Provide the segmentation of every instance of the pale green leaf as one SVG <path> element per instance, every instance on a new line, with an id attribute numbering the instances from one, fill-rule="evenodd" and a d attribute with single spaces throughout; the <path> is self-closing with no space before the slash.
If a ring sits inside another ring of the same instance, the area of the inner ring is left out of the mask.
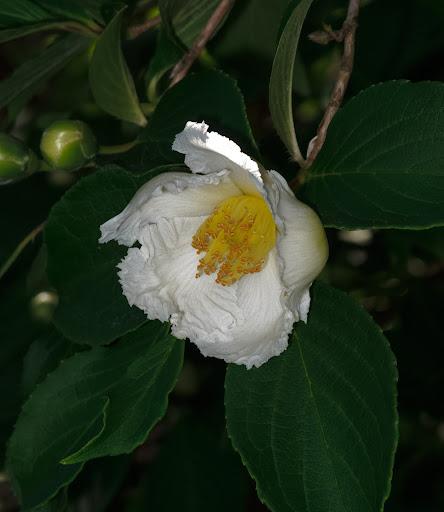
<path id="1" fill-rule="evenodd" d="M 120 119 L 142 126 L 146 125 L 146 119 L 141 109 L 133 79 L 130 73 L 121 48 L 121 25 L 123 10 L 121 10 L 112 20 L 98 39 L 90 65 L 89 76 L 90 86 L 96 102 L 104 111 Z"/>
<path id="2" fill-rule="evenodd" d="M 304 161 L 297 140 L 294 126 L 292 98 L 294 65 L 301 31 L 305 18 L 313 0 L 301 0 L 297 5 L 289 18 L 281 35 L 273 63 L 272 71 L 270 79 L 269 98 L 269 102 L 270 110 L 276 131 L 290 153 L 293 159 L 299 162 Z"/>

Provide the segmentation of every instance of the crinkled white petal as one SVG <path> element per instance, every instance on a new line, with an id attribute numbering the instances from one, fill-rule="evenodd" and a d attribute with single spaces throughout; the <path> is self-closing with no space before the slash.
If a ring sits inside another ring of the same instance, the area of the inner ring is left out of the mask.
<path id="1" fill-rule="evenodd" d="M 114 239 L 123 245 L 131 246 L 136 242 L 140 233 L 147 224 L 157 222 L 160 218 L 183 217 L 209 215 L 220 202 L 234 195 L 238 195 L 242 193 L 230 179 L 226 170 L 221 172 L 203 176 L 198 176 L 180 172 L 172 172 L 159 175 L 149 181 L 140 188 L 123 211 L 100 226 L 101 232 L 100 244 Z"/>
<path id="2" fill-rule="evenodd" d="M 199 257 L 191 244 L 191 238 L 206 217 L 187 218 L 160 219 L 158 223 L 146 226 L 140 239 L 141 249 L 130 248 L 128 254 L 119 265 L 120 270 L 119 275 L 124 294 L 131 305 L 136 305 L 144 311 L 150 319 L 171 320 L 173 326 L 191 325 L 194 329 L 190 333 L 190 340 L 204 339 L 217 343 L 231 327 L 243 321 L 243 314 L 237 303 L 236 294 L 236 286 L 224 287 L 216 284 L 213 276 L 202 275 L 199 279 L 195 278 Z M 176 332 L 177 337 L 183 338 L 188 337 Z"/>
<path id="3" fill-rule="evenodd" d="M 306 322 L 310 304 L 309 289 L 313 281 L 320 273 L 328 258 L 328 245 L 324 229 L 318 216 L 310 207 L 297 200 L 284 178 L 278 173 L 274 171 L 269 172 L 270 183 L 266 179 L 266 186 L 272 201 L 272 208 L 281 219 L 284 225 L 277 242 L 278 253 L 282 263 L 282 279 L 289 292 L 289 307 L 297 312 L 297 319 Z"/>
<path id="4" fill-rule="evenodd" d="M 138 240 L 140 248 L 132 247 L 119 265 L 119 278 L 128 303 L 142 309 L 149 318 L 171 322 L 173 334 L 179 338 L 188 338 L 197 345 L 202 353 L 250 368 L 261 364 L 286 349 L 294 321 L 307 321 L 310 304 L 310 285 L 326 263 L 328 247 L 324 231 L 316 212 L 297 200 L 281 175 L 273 171 L 260 173 L 258 164 L 244 154 L 234 142 L 214 132 L 208 132 L 207 124 L 189 122 L 173 143 L 173 149 L 185 154 L 185 162 L 195 175 L 183 173 L 165 173 L 151 180 L 140 189 L 121 213 L 101 226 L 101 243 L 115 238 L 119 243 L 131 246 Z M 243 193 L 262 196 L 271 207 L 279 232 L 276 248 L 269 253 L 266 265 L 260 272 L 244 276 L 231 286 L 222 286 L 215 281 L 216 275 L 195 277 L 200 257 L 191 245 L 193 236 L 204 221 L 223 200 Z"/>
<path id="5" fill-rule="evenodd" d="M 270 253 L 266 266 L 261 272 L 246 276 L 231 286 L 221 286 L 215 282 L 215 275 L 195 277 L 199 257 L 191 245 L 191 238 L 206 217 L 188 218 L 160 219 L 158 223 L 146 226 L 140 238 L 141 248 L 131 248 L 120 264 L 119 278 L 129 303 L 142 309 L 150 319 L 171 320 L 173 334 L 180 339 L 188 338 L 197 345 L 204 355 L 223 359 L 228 362 L 243 364 L 248 367 L 259 366 L 285 349 L 295 316 L 285 304 L 285 291 L 279 273 L 279 267 L 275 249 Z"/>
<path id="6" fill-rule="evenodd" d="M 286 291 L 281 279 L 279 265 L 276 250 L 272 250 L 269 255 L 266 265 L 261 272 L 244 276 L 237 283 L 237 296 L 238 304 L 244 316 L 244 321 L 235 325 L 228 333 L 224 341 L 216 345 L 209 344 L 204 337 L 195 341 L 204 355 L 221 358 L 228 362 L 244 365 L 248 368 L 261 366 L 272 357 L 281 354 L 288 346 L 288 338 L 295 320 L 295 315 L 286 304 Z"/>
<path id="7" fill-rule="evenodd" d="M 264 195 L 263 180 L 257 163 L 241 151 L 240 147 L 234 142 L 216 132 L 208 132 L 208 125 L 204 123 L 187 122 L 183 131 L 176 135 L 172 149 L 185 155 L 185 164 L 195 173 L 208 174 L 226 170 L 230 171 L 230 177 L 245 194 L 254 195 Z"/>

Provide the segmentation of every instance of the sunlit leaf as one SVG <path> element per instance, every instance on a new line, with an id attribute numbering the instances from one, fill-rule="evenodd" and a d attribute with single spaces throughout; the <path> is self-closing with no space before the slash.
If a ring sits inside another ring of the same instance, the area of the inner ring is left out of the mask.
<path id="1" fill-rule="evenodd" d="M 130 73 L 121 48 L 121 22 L 124 11 L 120 11 L 112 20 L 98 39 L 90 65 L 89 78 L 91 89 L 97 104 L 106 112 L 120 119 L 143 126 L 147 123 L 140 106 L 133 79 Z"/>
<path id="2" fill-rule="evenodd" d="M 301 31 L 305 18 L 313 0 L 301 0 L 297 5 L 289 18 L 281 35 L 273 63 L 272 71 L 270 79 L 269 100 L 270 110 L 276 131 L 290 153 L 293 159 L 297 161 L 302 161 L 303 159 L 297 140 L 294 126 L 292 97 L 293 87 L 293 74 L 295 59 Z"/>

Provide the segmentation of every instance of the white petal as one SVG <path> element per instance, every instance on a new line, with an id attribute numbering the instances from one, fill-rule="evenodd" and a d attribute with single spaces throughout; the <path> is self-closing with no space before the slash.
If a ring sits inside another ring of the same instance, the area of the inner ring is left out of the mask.
<path id="1" fill-rule="evenodd" d="M 213 342 L 219 341 L 227 330 L 242 320 L 242 313 L 237 304 L 236 299 L 236 287 L 224 287 L 215 283 L 215 276 L 204 275 L 197 279 L 195 278 L 199 257 L 191 244 L 191 238 L 205 218 L 161 219 L 158 223 L 145 227 L 140 240 L 142 245 L 141 249 L 129 249 L 127 257 L 121 262 L 119 275 L 124 293 L 131 305 L 135 304 L 144 311 L 150 319 L 171 320 L 174 334 L 180 338 L 189 337 L 188 332 L 176 326 L 193 326 L 190 335 L 202 337 Z"/>
<path id="2" fill-rule="evenodd" d="M 160 295 L 161 285 L 160 280 L 141 249 L 137 248 L 130 248 L 126 257 L 122 260 L 118 266 L 120 270 L 118 274 L 123 293 L 127 299 L 130 306 L 135 305 L 144 311 L 151 320 L 158 319 L 162 321 L 168 321 L 171 315 L 176 311 L 173 302 L 166 297 L 161 299 Z"/>
<path id="3" fill-rule="evenodd" d="M 185 155 L 185 164 L 195 173 L 207 174 L 226 170 L 230 171 L 230 177 L 245 194 L 254 195 L 264 195 L 263 180 L 257 163 L 241 151 L 240 147 L 234 142 L 216 132 L 208 132 L 208 126 L 204 122 L 198 123 L 189 121 L 183 131 L 176 135 L 172 149 Z"/>
<path id="4" fill-rule="evenodd" d="M 269 175 L 273 182 L 274 191 L 270 191 L 270 195 L 278 198 L 278 202 L 274 204 L 277 214 L 282 220 L 284 229 L 277 241 L 278 252 L 282 262 L 282 279 L 290 294 L 289 306 L 297 311 L 299 319 L 306 322 L 310 303 L 309 289 L 313 281 L 320 273 L 328 258 L 328 245 L 324 229 L 318 216 L 311 208 L 296 199 L 284 178 L 278 172 L 270 171 Z"/>
<path id="5" fill-rule="evenodd" d="M 186 334 L 199 348 L 204 355 L 222 358 L 227 362 L 245 365 L 247 368 L 258 367 L 274 356 L 278 355 L 288 347 L 288 337 L 295 320 L 295 315 L 285 306 L 285 290 L 282 284 L 277 256 L 275 250 L 270 253 L 266 266 L 261 272 L 242 277 L 236 284 L 237 305 L 242 312 L 243 318 L 231 327 L 217 343 L 213 342 L 209 336 L 202 336 L 192 330 L 193 325 L 187 325 Z"/>
<path id="6" fill-rule="evenodd" d="M 159 218 L 184 217 L 209 215 L 220 202 L 231 196 L 241 194 L 241 192 L 228 177 L 226 172 L 222 172 L 204 176 L 199 176 L 177 172 L 163 173 L 149 181 L 138 190 L 125 209 L 119 214 L 102 225 L 100 243 L 104 243 L 114 239 L 123 245 L 132 246 L 138 238 L 140 233 L 147 224 L 157 222 Z"/>
<path id="7" fill-rule="evenodd" d="M 215 282 L 215 275 L 195 277 L 199 257 L 191 245 L 191 238 L 205 218 L 160 219 L 158 223 L 146 226 L 140 237 L 141 248 L 131 248 L 119 267 L 119 275 L 124 294 L 131 305 L 136 305 L 144 311 L 150 319 L 171 320 L 173 334 L 180 339 L 188 338 L 197 345 L 204 355 L 223 359 L 228 362 L 243 364 L 248 367 L 259 366 L 285 349 L 295 316 L 285 305 L 285 291 L 280 278 L 279 264 L 275 250 L 271 253 L 264 269 L 259 273 L 245 276 L 231 286 L 221 286 Z"/>

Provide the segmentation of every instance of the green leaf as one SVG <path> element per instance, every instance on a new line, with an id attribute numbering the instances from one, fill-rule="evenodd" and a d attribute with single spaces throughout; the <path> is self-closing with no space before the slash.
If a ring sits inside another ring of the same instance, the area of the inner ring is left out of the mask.
<path id="1" fill-rule="evenodd" d="M 60 459 L 72 451 L 80 448 L 100 436 L 105 427 L 106 411 L 109 405 L 109 397 L 100 398 L 96 397 L 88 401 L 88 409 L 77 406 L 70 415 L 63 418 L 58 416 L 59 411 L 46 409 L 44 401 L 36 406 L 31 401 L 36 395 L 32 395 L 31 399 L 26 403 L 20 415 L 7 448 L 6 468 L 13 484 L 14 489 L 24 509 L 35 507 L 54 497 L 61 488 L 72 481 L 82 468 L 82 464 L 66 465 L 60 464 Z M 36 415 L 48 420 L 52 423 L 40 425 L 35 419 Z M 74 399 L 72 392 L 67 396 L 73 403 Z M 32 425 L 34 429 L 40 428 L 39 432 L 29 429 Z M 64 423 L 68 417 L 72 421 Z M 51 391 L 58 393 L 57 388 Z M 44 474 L 46 479 L 41 479 Z M 48 391 L 46 395 L 51 396 Z"/>
<path id="2" fill-rule="evenodd" d="M 26 279 L 23 271 L 18 279 L 11 282 L 7 280 L 1 282 L 0 291 L 0 387 L 2 391 L 0 413 L 0 471 L 3 467 L 6 441 L 10 436 L 15 422 L 18 416 L 23 399 L 21 383 L 23 357 L 32 341 L 38 334 L 39 330 L 31 316 L 29 295 L 26 289 Z"/>
<path id="3" fill-rule="evenodd" d="M 24 24 L 52 20 L 53 16 L 45 9 L 38 5 L 38 3 L 30 0 L 2 0 L 0 3 L 0 27 L 7 27 L 16 26 Z"/>
<path id="4" fill-rule="evenodd" d="M 101 15 L 101 8 L 105 1 L 103 0 L 82 0 L 82 2 L 75 0 L 3 0 L 0 4 L 0 28 L 13 27 L 19 29 L 21 25 L 55 21 L 66 21 L 71 20 L 78 21 L 88 26 L 96 27 L 95 23 L 90 19 L 92 18 L 100 22 L 104 21 Z"/>
<path id="5" fill-rule="evenodd" d="M 62 37 L 49 47 L 42 51 L 38 56 L 31 59 L 23 64 L 14 71 L 11 76 L 4 80 L 0 84 L 0 108 L 3 108 L 20 95 L 24 93 L 30 93 L 34 94 L 38 89 L 43 81 L 48 79 L 63 68 L 74 56 L 86 50 L 91 41 L 89 38 L 74 34 Z"/>
<path id="6" fill-rule="evenodd" d="M 352 75 L 348 90 L 358 92 L 370 84 L 411 75 L 416 70 L 421 69 L 422 64 L 435 52 L 444 47 L 444 33 L 441 29 L 442 21 L 444 17 L 444 4 L 438 0 L 411 0 L 407 2 L 403 0 L 393 0 L 389 2 L 379 1 L 363 4 L 359 19 L 359 29 L 356 35 L 356 50 Z M 374 31 L 376 24 L 380 33 L 384 34 L 384 38 L 374 38 Z M 428 71 L 427 76 L 435 76 Z"/>
<path id="7" fill-rule="evenodd" d="M 229 365 L 226 378 L 226 410 L 228 431 L 233 443 L 256 482 L 260 498 L 274 511 L 380 512 L 388 494 L 397 435 L 396 392 L 396 375 L 395 362 L 386 340 L 370 318 L 350 297 L 318 282 L 314 287 L 308 324 L 298 323 L 288 349 L 258 369 L 247 370 L 243 367 Z"/>
<path id="8" fill-rule="evenodd" d="M 148 86 L 147 89 L 148 101 L 155 103 L 158 99 L 157 86 L 162 77 L 178 62 L 184 53 L 177 45 L 173 43 L 167 35 L 165 30 L 161 28 L 158 34 L 155 53 L 150 60 L 145 80 Z"/>
<path id="9" fill-rule="evenodd" d="M 33 508 L 28 512 L 68 512 L 68 503 L 67 490 L 63 488 L 60 492 L 49 501 L 40 506 Z"/>
<path id="10" fill-rule="evenodd" d="M 122 211 L 140 186 L 158 173 L 170 171 L 170 167 L 156 168 L 139 177 L 134 176 L 115 166 L 109 166 L 82 180 L 69 190 L 59 203 L 51 210 L 45 230 L 45 236 L 48 253 L 48 276 L 59 295 L 59 305 L 55 313 L 54 323 L 68 339 L 81 343 L 93 345 L 108 343 L 141 325 L 146 319 L 142 311 L 135 307 L 130 307 L 122 292 L 118 279 L 116 267 L 128 250 L 116 243 L 99 244 L 100 225 Z"/>
<path id="11" fill-rule="evenodd" d="M 99 347 L 77 354 L 66 360 L 38 386 L 24 406 L 8 446 L 7 467 L 24 509 L 36 506 L 54 496 L 60 488 L 71 482 L 81 469 L 84 461 L 102 456 L 128 453 L 145 440 L 150 430 L 165 413 L 168 395 L 174 385 L 182 364 L 183 345 L 168 334 L 168 328 L 157 322 L 150 322 L 111 347 Z"/>
<path id="12" fill-rule="evenodd" d="M 35 228 L 47 218 L 50 208 L 59 198 L 62 192 L 61 187 L 52 186 L 48 184 L 47 176 L 42 173 L 38 173 L 31 176 L 25 180 L 6 186 L 0 187 L 0 202 L 4 214 L 0 216 L 0 231 L 2 234 L 2 240 L 0 246 L 0 267 L 8 259 L 21 241 Z M 38 202 L 34 199 L 38 197 Z M 22 206 L 26 204 L 26 209 Z"/>
<path id="13" fill-rule="evenodd" d="M 0 30 L 0 44 L 9 41 L 37 32 L 54 28 L 63 28 L 63 24 L 56 22 L 43 22 L 30 25 L 26 25 L 16 28 L 11 28 Z"/>
<path id="14" fill-rule="evenodd" d="M 223 73 L 211 71 L 189 75 L 163 95 L 150 119 L 149 124 L 140 135 L 141 144 L 126 154 L 122 159 L 124 164 L 137 172 L 158 165 L 177 162 L 183 162 L 183 155 L 172 150 L 171 146 L 176 134 L 183 130 L 187 121 L 194 121 L 198 122 L 205 120 L 211 129 L 229 137 L 242 147 L 242 150 L 254 158 L 258 157 L 257 150 L 248 121 L 242 96 L 235 81 Z"/>
<path id="15" fill-rule="evenodd" d="M 146 119 L 141 109 L 133 80 L 123 55 L 121 47 L 121 22 L 123 14 L 122 9 L 112 20 L 98 39 L 90 65 L 89 76 L 90 87 L 96 102 L 104 111 L 120 119 L 142 126 L 146 125 Z"/>
<path id="16" fill-rule="evenodd" d="M 147 478 L 142 483 L 143 495 L 140 501 L 140 507 L 136 507 L 134 512 L 144 512 L 149 509 L 158 512 L 172 511 L 191 512 L 205 511 L 218 512 L 242 512 L 246 510 L 247 479 L 239 458 L 230 445 L 225 433 L 209 424 L 207 410 L 204 417 L 188 417 L 183 419 L 163 442 L 158 457 L 149 467 Z"/>
<path id="17" fill-rule="evenodd" d="M 271 2 L 265 2 L 261 0 L 250 0 L 246 2 L 235 2 L 232 14 L 228 19 L 222 30 L 217 34 L 212 44 L 211 53 L 219 60 L 232 64 L 238 59 L 245 65 L 245 55 L 251 55 L 253 60 L 251 70 L 255 71 L 266 63 L 267 68 L 274 58 L 279 30 L 282 18 L 287 10 L 289 2 L 288 0 L 275 0 Z M 266 71 L 268 78 L 270 70 Z"/>
<path id="18" fill-rule="evenodd" d="M 96 512 L 105 512 L 110 509 L 111 504 L 118 493 L 121 489 L 130 468 L 133 457 L 131 454 L 111 457 L 105 457 L 88 462 L 83 468 L 81 472 L 74 482 L 69 486 L 68 495 L 70 505 L 69 512 L 80 512 L 85 509 L 85 503 L 87 503 L 90 510 Z M 57 510 L 54 512 L 61 512 Z"/>
<path id="19" fill-rule="evenodd" d="M 106 2 L 103 0 L 83 0 L 80 2 L 77 0 L 38 0 L 38 3 L 55 17 L 65 20 L 66 19 L 78 21 L 87 25 L 93 25 L 91 18 L 94 18 L 102 21 L 100 14 L 100 5 Z"/>
<path id="20" fill-rule="evenodd" d="M 167 32 L 171 39 L 177 42 L 180 46 L 191 47 L 195 40 L 207 23 L 209 19 L 220 2 L 220 0 L 159 0 L 159 8 L 163 23 Z"/>
<path id="21" fill-rule="evenodd" d="M 302 192 L 305 200 L 315 206 L 325 225 L 335 227 L 351 229 L 372 227 L 379 228 L 423 229 L 444 224 L 444 168 L 442 164 L 444 157 L 444 84 L 431 82 L 413 83 L 398 80 L 371 87 L 348 102 L 332 121 L 325 144 L 308 173 L 305 186 Z"/>
<path id="22" fill-rule="evenodd" d="M 276 131 L 290 153 L 293 159 L 299 162 L 304 161 L 299 148 L 294 127 L 292 99 L 293 85 L 293 74 L 295 59 L 301 31 L 305 18 L 313 0 L 301 0 L 294 9 L 286 24 L 279 41 L 273 64 L 270 80 L 269 99 L 270 110 Z"/>
<path id="23" fill-rule="evenodd" d="M 53 371 L 64 357 L 71 355 L 72 349 L 72 344 L 57 332 L 54 328 L 43 334 L 35 340 L 34 340 L 26 354 L 23 361 L 22 387 L 24 396 L 30 395 L 35 386 L 43 380 L 47 374 Z"/>

